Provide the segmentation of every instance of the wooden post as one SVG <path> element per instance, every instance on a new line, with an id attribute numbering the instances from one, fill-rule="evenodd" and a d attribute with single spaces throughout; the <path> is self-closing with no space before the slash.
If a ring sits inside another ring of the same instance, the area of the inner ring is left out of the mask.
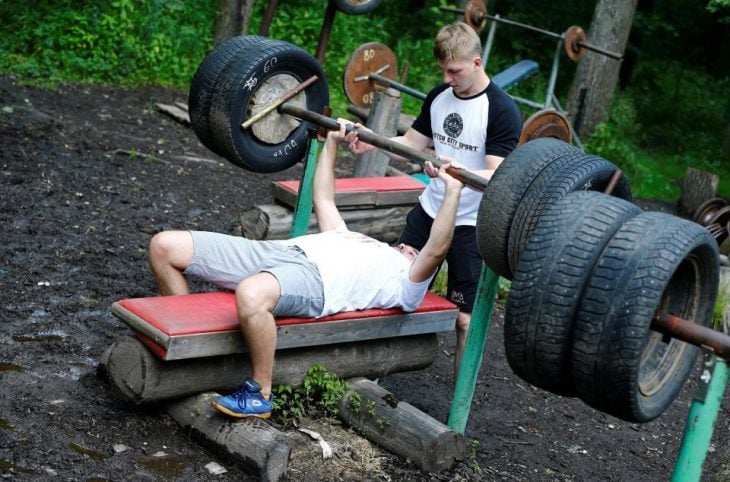
<path id="1" fill-rule="evenodd" d="M 391 87 L 384 90 L 376 90 L 373 103 L 366 125 L 376 133 L 388 137 L 395 137 L 402 101 L 400 93 Z M 388 156 L 378 149 L 374 149 L 357 157 L 352 177 L 369 177 L 384 176 L 389 162 Z"/>
<path id="2" fill-rule="evenodd" d="M 719 181 L 719 176 L 689 167 L 686 172 L 685 179 L 683 180 L 681 197 L 678 201 L 678 210 L 681 215 L 687 217 L 692 217 L 699 206 L 704 202 L 715 197 Z"/>
<path id="3" fill-rule="evenodd" d="M 109 347 L 100 360 L 99 375 L 107 380 L 121 397 L 135 404 L 151 403 L 183 397 L 207 391 L 231 391 L 238 387 L 251 370 L 248 354 L 240 354 L 170 361 L 162 361 L 152 354 L 136 337 L 127 336 L 119 339 Z M 347 378 L 358 376 L 377 377 L 391 373 L 422 369 L 432 364 L 438 352 L 438 342 L 436 334 L 426 334 L 304 348 L 278 350 L 275 357 L 274 384 L 301 385 L 310 364 L 321 364 L 340 377 Z"/>
<path id="4" fill-rule="evenodd" d="M 459 461 L 464 460 L 466 456 L 466 444 L 463 436 L 440 422 L 405 402 L 399 401 L 389 392 L 372 381 L 362 378 L 348 380 L 351 389 L 339 403 L 340 418 L 375 443 L 398 455 L 409 459 L 422 469 L 431 472 L 437 472 L 450 469 Z"/>
<path id="5" fill-rule="evenodd" d="M 267 423 L 257 419 L 251 419 L 244 421 L 234 420 L 220 413 L 211 406 L 211 402 L 220 396 L 217 392 L 207 392 L 168 404 L 166 410 L 179 425 L 190 430 L 195 438 L 215 445 L 258 472 L 260 481 L 277 481 L 286 471 L 291 450 L 285 435 Z"/>

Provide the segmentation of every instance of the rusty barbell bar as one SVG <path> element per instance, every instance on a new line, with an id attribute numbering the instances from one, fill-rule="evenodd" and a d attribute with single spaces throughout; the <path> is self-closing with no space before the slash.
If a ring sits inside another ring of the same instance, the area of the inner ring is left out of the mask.
<path id="1" fill-rule="evenodd" d="M 402 156 L 421 163 L 430 162 L 437 168 L 441 166 L 441 162 L 437 157 L 429 155 L 423 152 L 409 147 L 373 132 L 348 125 L 346 128 L 347 132 L 355 131 L 360 139 L 374 146 Z M 278 108 L 281 113 L 287 114 L 331 130 L 339 130 L 340 125 L 335 119 L 295 106 L 284 104 Z M 479 191 L 484 191 L 489 181 L 483 177 L 464 169 L 452 168 L 447 169 L 448 173 L 468 186 Z"/>
<path id="2" fill-rule="evenodd" d="M 706 348 L 712 350 L 715 355 L 726 360 L 730 360 L 730 336 L 710 328 L 661 311 L 652 320 L 651 325 L 651 329 L 665 335 L 667 335 L 690 344 Z"/>
<path id="3" fill-rule="evenodd" d="M 474 24 L 480 24 L 487 19 L 506 24 L 516 26 L 539 33 L 561 40 L 565 40 L 566 33 L 560 34 L 530 25 L 508 19 L 498 16 L 489 15 L 486 11 L 476 9 L 469 12 L 473 17 Z M 576 46 L 604 55 L 620 61 L 623 57 L 621 54 L 609 51 L 602 48 L 583 41 L 577 41 Z M 451 7 L 438 7 L 443 11 L 465 15 L 467 14 L 467 10 Z"/>

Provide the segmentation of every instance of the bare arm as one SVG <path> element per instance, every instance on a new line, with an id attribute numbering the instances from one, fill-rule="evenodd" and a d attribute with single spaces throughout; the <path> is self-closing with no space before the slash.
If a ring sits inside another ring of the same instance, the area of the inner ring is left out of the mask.
<path id="1" fill-rule="evenodd" d="M 445 196 L 431 228 L 428 240 L 412 264 L 409 273 L 409 279 L 414 282 L 426 281 L 438 268 L 447 254 L 453 236 L 456 213 L 463 184 L 445 172 L 453 164 L 448 162 L 441 165 L 438 176 L 446 183 Z"/>
<path id="2" fill-rule="evenodd" d="M 340 131 L 330 131 L 320 153 L 313 181 L 313 196 L 314 212 L 317 218 L 318 226 L 321 232 L 333 230 L 340 226 L 344 221 L 335 203 L 335 178 L 334 169 L 336 160 L 337 144 L 344 139 L 346 121 L 338 119 L 341 127 Z"/>

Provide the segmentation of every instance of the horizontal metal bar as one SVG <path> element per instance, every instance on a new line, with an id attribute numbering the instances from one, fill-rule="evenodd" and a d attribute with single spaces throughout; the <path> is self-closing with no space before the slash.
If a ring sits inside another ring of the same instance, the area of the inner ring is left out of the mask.
<path id="1" fill-rule="evenodd" d="M 420 163 L 431 162 L 436 168 L 440 167 L 442 163 L 437 157 L 429 155 L 423 152 L 409 147 L 373 132 L 348 125 L 347 132 L 355 131 L 361 140 L 376 147 Z M 284 104 L 279 107 L 280 112 L 299 118 L 330 130 L 337 130 L 341 127 L 336 120 L 300 107 Z M 465 169 L 448 168 L 447 172 L 468 186 L 479 191 L 484 191 L 489 181 L 485 178 Z"/>
<path id="2" fill-rule="evenodd" d="M 664 312 L 657 314 L 651 323 L 651 328 L 658 332 L 686 342 L 694 345 L 704 347 L 713 351 L 715 355 L 726 360 L 730 358 L 730 337 L 720 332 L 713 329 L 681 318 Z"/>
<path id="3" fill-rule="evenodd" d="M 383 76 L 377 73 L 370 73 L 369 78 L 386 85 L 392 87 L 397 90 L 405 93 L 422 100 L 426 100 L 426 94 L 411 88 L 403 84 Z"/>

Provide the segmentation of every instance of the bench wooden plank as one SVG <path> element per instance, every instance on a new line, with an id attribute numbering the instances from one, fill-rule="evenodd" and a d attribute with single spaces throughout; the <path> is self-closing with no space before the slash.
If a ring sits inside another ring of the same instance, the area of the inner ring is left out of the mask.
<path id="1" fill-rule="evenodd" d="M 335 201 L 337 206 L 344 209 L 371 207 L 384 207 L 402 205 L 412 205 L 416 203 L 420 194 L 426 186 L 419 181 L 405 176 L 385 176 L 378 177 L 341 178 L 335 179 Z M 299 187 L 299 181 L 291 180 L 273 182 L 273 191 L 274 197 L 278 202 L 291 207 L 295 205 Z"/>
<path id="2" fill-rule="evenodd" d="M 235 305 L 235 295 L 230 292 L 218 292 L 176 296 L 141 298 L 122 300 L 113 304 L 112 313 L 132 328 L 148 346 L 155 345 L 160 349 L 152 348 L 156 355 L 166 360 L 175 360 L 247 352 L 246 346 L 239 328 Z M 322 345 L 448 331 L 453 328 L 458 311 L 454 304 L 429 292 L 420 307 L 414 312 L 406 313 L 398 309 L 376 309 L 347 312 L 320 318 L 277 318 L 277 349 Z"/>

